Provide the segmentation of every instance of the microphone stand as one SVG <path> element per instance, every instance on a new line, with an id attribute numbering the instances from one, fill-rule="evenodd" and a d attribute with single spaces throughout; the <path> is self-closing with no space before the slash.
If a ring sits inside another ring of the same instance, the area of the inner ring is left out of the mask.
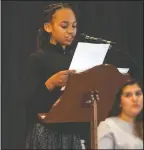
<path id="1" fill-rule="evenodd" d="M 110 44 L 110 46 L 108 50 L 112 51 L 116 51 L 122 54 L 127 56 L 139 69 L 143 66 L 141 66 L 139 65 L 135 59 L 135 57 L 134 57 L 127 52 L 124 52 L 116 48 L 112 49 L 113 46 Z"/>
<path id="2" fill-rule="evenodd" d="M 142 65 L 141 65 L 137 62 L 136 57 L 134 57 L 127 52 L 124 52 L 115 47 L 114 44 L 110 44 L 110 46 L 108 50 L 110 52 L 114 51 L 119 53 L 123 55 L 122 57 L 124 58 L 125 55 L 128 60 L 128 65 L 129 63 L 128 67 L 129 66 L 128 68 L 130 68 L 128 72 L 131 76 L 133 78 L 141 82 L 143 81 L 143 78 Z"/>

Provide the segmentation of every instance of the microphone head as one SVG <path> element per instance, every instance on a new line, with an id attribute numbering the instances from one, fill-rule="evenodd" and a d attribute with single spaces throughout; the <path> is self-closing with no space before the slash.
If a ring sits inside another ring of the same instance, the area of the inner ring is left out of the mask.
<path id="1" fill-rule="evenodd" d="M 86 34 L 85 33 L 81 33 L 80 36 L 85 38 L 86 36 Z"/>
<path id="2" fill-rule="evenodd" d="M 79 36 L 79 41 L 83 42 L 87 42 L 87 40 L 86 35 L 87 37 L 86 33 L 81 33 Z"/>
<path id="3" fill-rule="evenodd" d="M 80 36 L 80 41 L 94 43 L 107 43 L 105 42 L 100 38 L 97 38 L 89 36 L 85 33 L 81 33 Z"/>
<path id="4" fill-rule="evenodd" d="M 105 39 L 94 37 L 89 36 L 85 33 L 81 33 L 80 36 L 80 41 L 87 42 L 98 43 L 111 44 L 117 44 L 114 42 L 105 40 Z"/>

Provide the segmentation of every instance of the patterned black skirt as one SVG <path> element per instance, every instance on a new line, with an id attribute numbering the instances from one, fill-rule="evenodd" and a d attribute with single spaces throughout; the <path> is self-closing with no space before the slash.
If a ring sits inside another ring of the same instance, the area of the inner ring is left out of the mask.
<path id="1" fill-rule="evenodd" d="M 85 149 L 85 147 L 82 140 L 81 139 L 79 134 L 77 133 L 70 132 L 66 132 L 54 130 L 40 123 L 36 123 L 33 128 L 29 133 L 27 136 L 26 141 L 26 149 L 68 149 Z"/>

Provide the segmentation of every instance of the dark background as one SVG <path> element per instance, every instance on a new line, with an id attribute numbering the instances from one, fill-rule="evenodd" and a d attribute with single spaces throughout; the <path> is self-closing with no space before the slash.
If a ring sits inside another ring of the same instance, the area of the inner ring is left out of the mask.
<path id="1" fill-rule="evenodd" d="M 2 58 L 2 123 L 2 148 L 18 149 L 23 148 L 24 144 L 25 126 L 25 111 L 23 103 L 20 97 L 20 90 L 22 86 L 22 81 L 24 73 L 24 69 L 25 61 L 28 55 L 36 50 L 36 42 L 37 30 L 42 24 L 42 15 L 43 8 L 48 2 L 33 1 L 19 2 L 18 1 L 12 2 L 2 1 Z M 77 1 L 77 4 L 79 4 L 79 13 L 80 17 L 79 32 L 84 32 L 89 35 L 97 37 L 101 37 L 105 39 L 115 41 L 120 50 L 129 52 L 131 55 L 136 57 L 138 64 L 142 65 L 143 55 L 143 49 L 142 45 L 143 37 L 143 20 L 142 12 L 143 10 L 142 1 L 101 1 Z M 75 3 L 71 1 L 72 5 Z"/>

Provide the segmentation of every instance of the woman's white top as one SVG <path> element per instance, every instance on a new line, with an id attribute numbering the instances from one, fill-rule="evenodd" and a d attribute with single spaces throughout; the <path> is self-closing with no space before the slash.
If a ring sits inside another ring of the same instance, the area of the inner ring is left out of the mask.
<path id="1" fill-rule="evenodd" d="M 108 118 L 104 121 L 100 122 L 99 126 L 98 127 L 98 148 L 101 149 L 143 149 L 143 140 L 142 140 L 138 137 L 136 137 L 133 133 L 133 124 L 131 123 L 129 123 L 117 117 L 112 117 Z"/>

